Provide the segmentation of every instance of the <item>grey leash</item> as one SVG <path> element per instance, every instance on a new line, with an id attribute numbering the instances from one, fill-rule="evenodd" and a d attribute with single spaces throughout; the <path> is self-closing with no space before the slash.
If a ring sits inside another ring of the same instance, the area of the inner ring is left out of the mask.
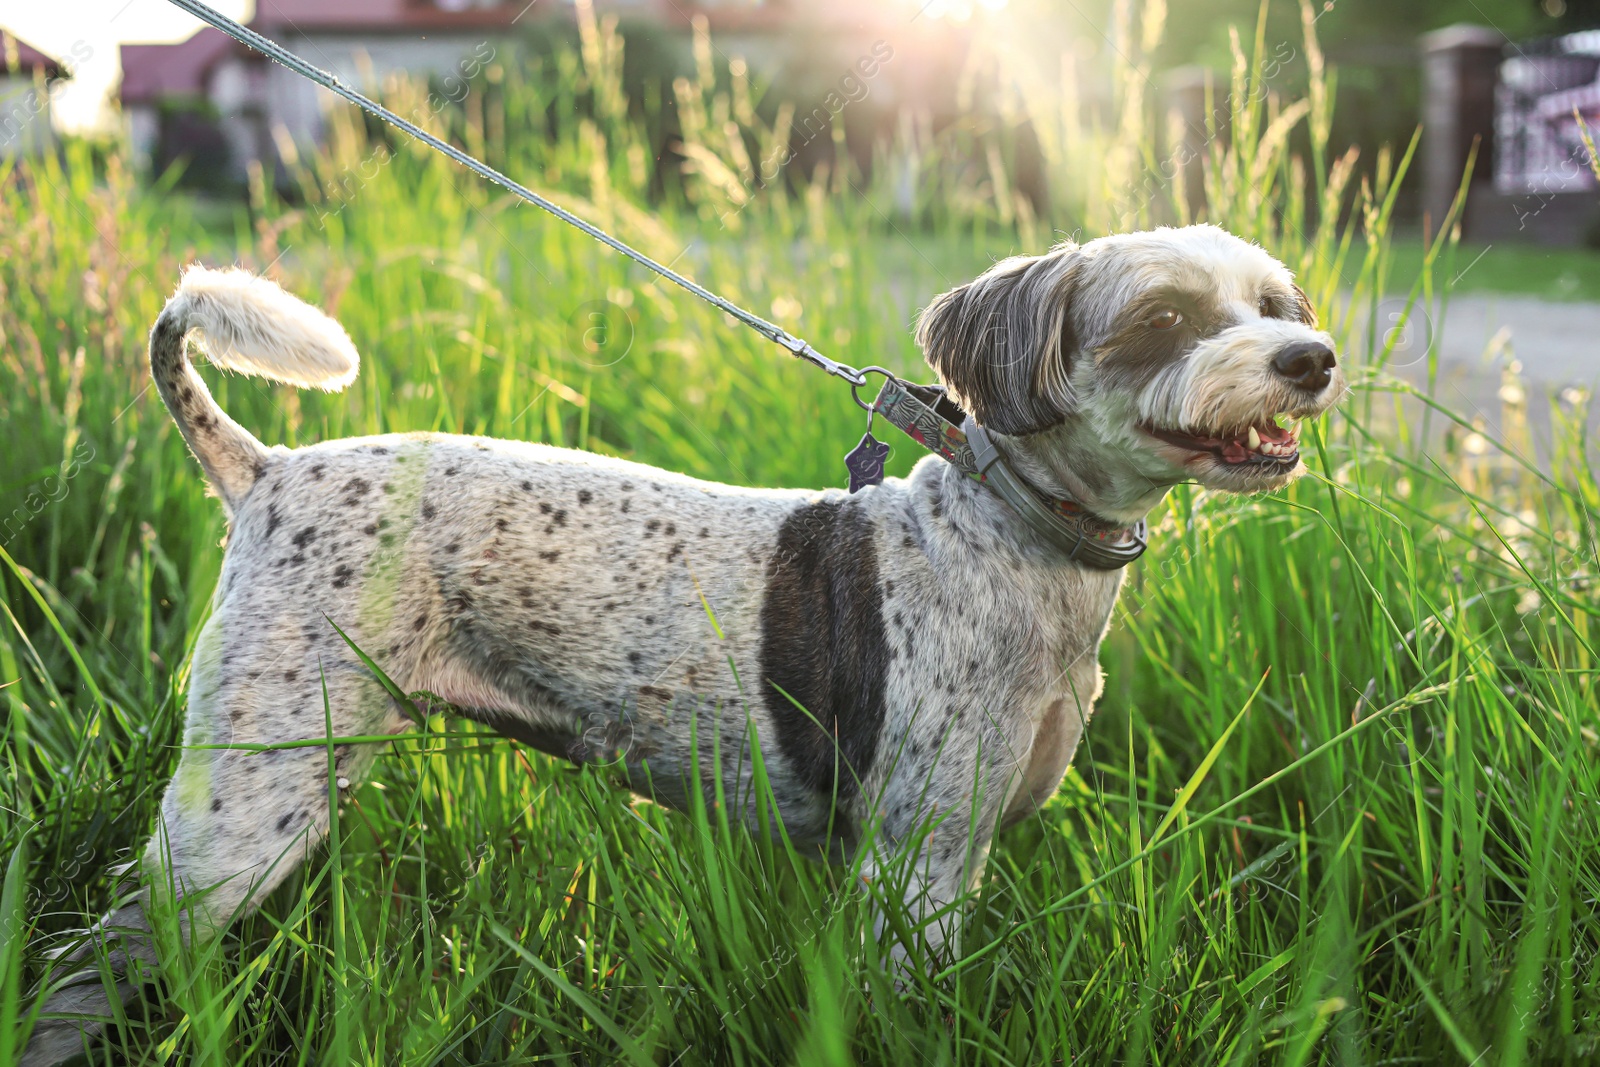
<path id="1" fill-rule="evenodd" d="M 792 335 L 780 327 L 736 305 L 642 253 L 480 161 L 436 137 L 339 81 L 335 76 L 311 64 L 271 40 L 210 8 L 199 0 L 170 0 L 170 2 L 261 54 L 320 85 L 415 138 L 422 141 L 468 169 L 537 206 L 706 301 L 802 359 L 858 387 L 867 381 L 865 373 L 820 354 L 806 341 Z"/>

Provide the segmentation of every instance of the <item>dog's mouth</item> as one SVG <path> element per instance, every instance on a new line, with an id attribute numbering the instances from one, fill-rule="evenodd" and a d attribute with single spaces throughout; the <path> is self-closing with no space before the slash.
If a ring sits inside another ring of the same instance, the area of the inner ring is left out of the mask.
<path id="1" fill-rule="evenodd" d="M 1168 444 L 1200 454 L 1209 454 L 1225 465 L 1280 470 L 1292 469 L 1299 461 L 1298 424 L 1288 419 L 1288 426 L 1280 426 L 1274 419 L 1266 419 L 1234 431 L 1210 430 L 1174 430 L 1146 424 L 1140 427 L 1144 432 Z"/>

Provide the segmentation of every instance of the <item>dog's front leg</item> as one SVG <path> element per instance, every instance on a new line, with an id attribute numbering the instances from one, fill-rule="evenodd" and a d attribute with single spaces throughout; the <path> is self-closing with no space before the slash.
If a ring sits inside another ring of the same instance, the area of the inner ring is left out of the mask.
<path id="1" fill-rule="evenodd" d="M 886 903 L 875 924 L 879 943 L 887 945 L 891 958 L 901 963 L 918 954 L 934 967 L 949 962 L 957 952 L 967 897 L 981 879 L 1001 811 L 1019 776 L 1017 756 L 996 731 L 990 731 L 989 745 L 963 751 L 953 740 L 932 767 L 900 766 L 886 787 L 879 807 L 880 819 L 871 852 L 863 861 L 863 878 L 882 883 L 879 890 L 904 902 L 901 908 Z"/>

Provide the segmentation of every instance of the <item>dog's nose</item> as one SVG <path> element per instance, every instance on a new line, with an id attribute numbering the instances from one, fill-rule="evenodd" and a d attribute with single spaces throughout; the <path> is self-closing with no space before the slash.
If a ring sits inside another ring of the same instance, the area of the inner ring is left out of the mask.
<path id="1" fill-rule="evenodd" d="M 1321 391 L 1330 383 L 1336 362 L 1335 352 L 1325 344 L 1315 341 L 1307 341 L 1294 344 L 1280 351 L 1273 360 L 1273 366 L 1276 371 L 1300 389 L 1312 392 Z"/>

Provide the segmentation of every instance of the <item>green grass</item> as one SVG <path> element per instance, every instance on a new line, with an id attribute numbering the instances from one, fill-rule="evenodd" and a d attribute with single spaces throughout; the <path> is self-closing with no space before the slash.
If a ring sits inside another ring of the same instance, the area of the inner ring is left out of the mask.
<path id="1" fill-rule="evenodd" d="M 1489 244 L 1462 242 L 1454 254 L 1453 270 L 1441 273 L 1441 280 L 1451 283 L 1455 293 L 1496 294 L 1536 297 L 1547 300 L 1600 302 L 1600 251 L 1586 248 L 1547 247 L 1506 242 Z M 1393 276 L 1404 286 L 1420 273 L 1427 249 L 1419 238 L 1394 240 L 1390 246 L 1394 259 Z"/>
<path id="2" fill-rule="evenodd" d="M 1230 500 L 1182 486 L 1152 517 L 1152 550 L 1133 569 L 1102 657 L 1108 688 L 1066 783 L 1037 816 L 998 838 L 958 963 L 895 988 L 870 935 L 875 894 L 896 921 L 892 892 L 725 823 L 721 808 L 671 814 L 618 790 L 605 769 L 573 770 L 449 719 L 386 751 L 340 815 L 330 845 L 220 941 L 183 949 L 165 924 L 163 968 L 93 1061 L 253 1064 L 722 1063 L 1528 1064 L 1589 1062 L 1600 1050 L 1600 737 L 1596 711 L 1596 485 L 1578 412 L 1555 411 L 1559 448 L 1543 474 L 1517 464 L 1526 411 L 1506 409 L 1507 450 L 1462 448 L 1469 427 L 1427 407 L 1441 437 L 1399 411 L 1421 402 L 1383 372 L 1384 353 L 1351 331 L 1350 307 L 1394 286 L 1388 212 L 1397 160 L 1347 167 L 1325 154 L 1326 104 L 1259 101 L 1207 163 L 1213 218 L 1285 258 L 1339 334 L 1356 389 L 1341 411 L 1309 429 L 1309 477 L 1271 497 Z M 306 205 L 257 192 L 225 239 L 185 201 L 76 151 L 0 180 L 0 524 L 7 558 L 0 565 L 0 854 L 0 1062 L 26 1030 L 51 937 L 110 905 L 113 875 L 146 841 L 181 739 L 188 652 L 217 578 L 223 522 L 164 410 L 145 385 L 144 334 L 190 256 L 263 268 L 337 314 L 367 358 L 353 390 L 330 398 L 233 378 L 216 384 L 221 403 L 264 441 L 291 444 L 384 430 L 468 431 L 585 447 L 732 483 L 834 486 L 863 421 L 843 389 L 567 229 L 408 146 L 352 191 L 333 192 L 373 149 L 351 123 L 306 176 Z M 1013 249 L 1041 250 L 1053 229 L 1091 234 L 1150 222 L 1151 202 L 1125 195 L 1155 140 L 1121 70 L 1114 123 L 1087 127 L 1047 92 L 1026 96 L 1059 195 L 1043 220 L 962 161 L 985 143 L 959 131 L 917 156 L 918 213 L 893 215 L 887 175 L 825 174 L 805 189 L 766 188 L 721 233 L 717 221 L 746 186 L 712 181 L 711 158 L 742 171 L 720 117 L 743 124 L 753 142 L 775 136 L 725 82 L 683 85 L 684 135 L 703 150 L 700 172 L 651 200 L 639 158 L 644 128 L 605 95 L 615 57 L 599 30 L 588 62 L 477 87 L 453 129 L 462 142 L 710 286 L 799 330 L 836 358 L 915 371 L 908 324 L 927 297 Z M 1291 159 L 1270 120 L 1281 113 L 1312 125 L 1313 157 Z M 535 127 L 587 101 L 593 121 L 507 142 L 494 131 Z M 1434 264 L 1411 271 L 1425 300 L 1443 295 Z M 610 335 L 586 334 L 592 307 L 612 316 Z M 907 470 L 917 452 L 897 441 L 890 472 Z"/>

